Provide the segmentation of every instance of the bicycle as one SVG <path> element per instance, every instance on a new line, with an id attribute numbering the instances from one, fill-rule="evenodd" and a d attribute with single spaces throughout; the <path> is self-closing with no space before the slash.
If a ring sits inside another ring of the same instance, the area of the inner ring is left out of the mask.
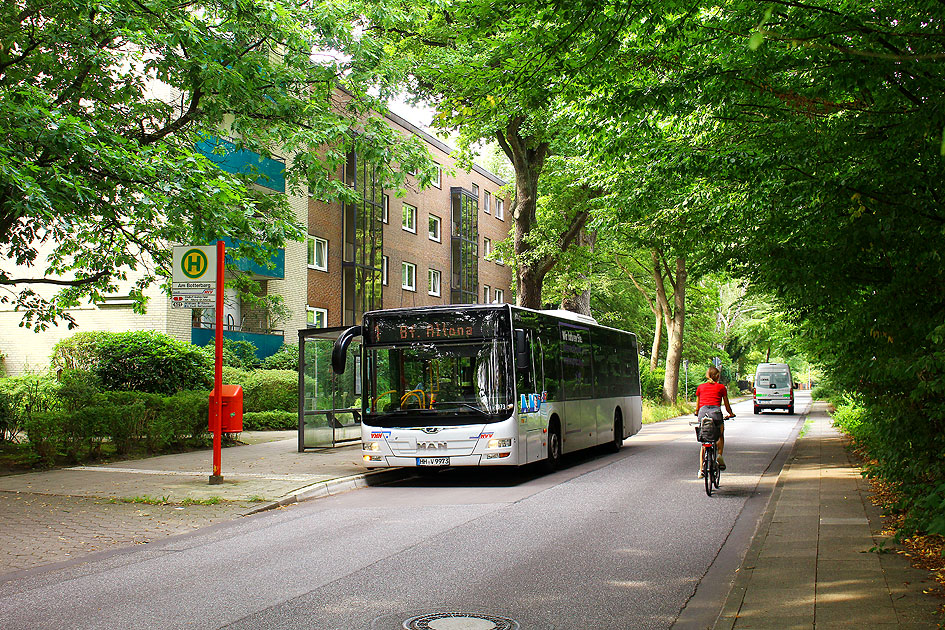
<path id="1" fill-rule="evenodd" d="M 702 448 L 701 473 L 704 481 L 706 494 L 712 497 L 713 488 L 719 488 L 720 482 L 721 470 L 718 463 L 717 446 L 717 439 L 703 439 L 700 435 L 699 440 Z M 690 425 L 696 426 L 700 425 L 699 421 L 691 421 Z M 736 417 L 732 414 L 724 419 L 726 420 Z"/>

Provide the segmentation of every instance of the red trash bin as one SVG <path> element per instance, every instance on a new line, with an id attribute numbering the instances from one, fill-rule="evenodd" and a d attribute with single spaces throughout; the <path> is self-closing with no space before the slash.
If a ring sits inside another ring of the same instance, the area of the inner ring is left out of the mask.
<path id="1" fill-rule="evenodd" d="M 241 385 L 231 385 L 223 384 L 222 389 L 222 412 L 221 433 L 240 433 L 243 429 L 243 391 Z M 209 398 L 210 409 L 208 430 L 213 432 L 213 421 L 216 411 L 216 399 L 215 392 L 211 391 Z"/>

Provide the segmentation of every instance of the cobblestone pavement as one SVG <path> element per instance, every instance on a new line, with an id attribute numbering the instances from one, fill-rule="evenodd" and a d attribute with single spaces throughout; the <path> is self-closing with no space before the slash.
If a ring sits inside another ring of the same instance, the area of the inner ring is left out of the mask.
<path id="1" fill-rule="evenodd" d="M 12 572 L 75 559 L 94 553 L 137 544 L 143 544 L 162 538 L 191 531 L 219 522 L 236 518 L 257 504 L 245 501 L 228 501 L 213 505 L 154 505 L 135 503 L 111 502 L 107 499 L 6 492 L 0 493 L 0 576 Z"/>

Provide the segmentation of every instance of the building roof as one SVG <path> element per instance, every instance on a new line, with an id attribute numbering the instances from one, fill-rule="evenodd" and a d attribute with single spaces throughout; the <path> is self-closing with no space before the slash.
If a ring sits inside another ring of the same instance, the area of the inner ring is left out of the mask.
<path id="1" fill-rule="evenodd" d="M 447 154 L 453 153 L 454 149 L 437 138 L 400 116 L 391 112 L 385 114 L 386 118 L 421 138 L 428 143 Z M 509 183 L 487 170 L 476 164 L 473 164 L 472 170 L 500 186 L 504 186 Z"/>

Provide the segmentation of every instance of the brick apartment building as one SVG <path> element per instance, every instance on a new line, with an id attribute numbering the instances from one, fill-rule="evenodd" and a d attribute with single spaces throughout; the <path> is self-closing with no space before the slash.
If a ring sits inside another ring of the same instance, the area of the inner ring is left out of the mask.
<path id="1" fill-rule="evenodd" d="M 308 207 L 308 323 L 315 326 L 337 326 L 358 323 L 366 310 L 459 303 L 502 302 L 509 298 L 511 270 L 500 262 L 486 259 L 494 244 L 507 238 L 511 223 L 506 214 L 510 201 L 500 190 L 506 182 L 476 165 L 470 173 L 458 168 L 448 146 L 398 116 L 389 113 L 388 122 L 402 133 L 416 135 L 425 141 L 440 173 L 433 186 L 420 191 L 409 176 L 406 194 L 398 198 L 390 191 L 374 190 L 370 166 L 359 164 L 355 155 L 350 155 L 341 177 L 362 192 L 363 202 L 343 207 L 310 199 Z"/>

